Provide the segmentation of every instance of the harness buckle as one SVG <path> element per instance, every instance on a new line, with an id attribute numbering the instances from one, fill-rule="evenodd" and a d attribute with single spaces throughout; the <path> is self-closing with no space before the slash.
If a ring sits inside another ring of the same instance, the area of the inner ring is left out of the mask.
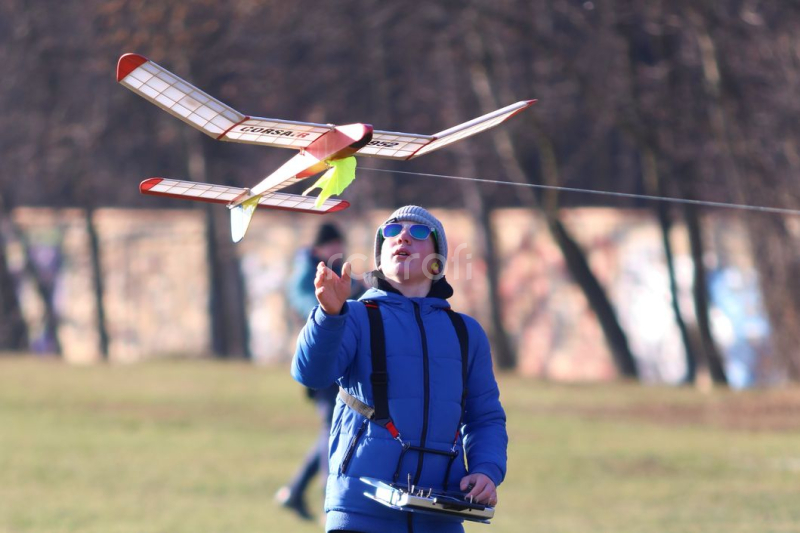
<path id="1" fill-rule="evenodd" d="M 458 446 L 459 439 L 460 435 L 460 429 L 456 431 L 455 438 L 452 446 L 451 451 L 455 453 L 457 457 L 459 451 Z"/>
<path id="2" fill-rule="evenodd" d="M 401 435 L 399 431 L 394 424 L 392 420 L 389 417 L 388 419 L 372 420 L 377 424 L 385 428 L 395 440 L 404 445 Z"/>

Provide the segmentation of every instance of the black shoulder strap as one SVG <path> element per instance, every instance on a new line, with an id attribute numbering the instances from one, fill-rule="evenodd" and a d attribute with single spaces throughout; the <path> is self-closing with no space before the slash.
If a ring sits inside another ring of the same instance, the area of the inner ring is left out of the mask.
<path id="1" fill-rule="evenodd" d="M 366 308 L 370 329 L 370 344 L 372 368 L 371 381 L 375 406 L 371 407 L 365 404 L 342 389 L 338 394 L 347 405 L 367 418 L 387 429 L 395 439 L 399 437 L 399 432 L 393 423 L 389 412 L 388 389 L 388 379 L 384 325 L 378 304 L 372 300 L 362 300 Z M 448 308 L 447 312 L 456 332 L 460 346 L 462 366 L 462 387 L 461 418 L 458 425 L 459 429 L 463 418 L 467 397 L 468 355 L 469 351 L 467 328 L 462 316 Z M 457 442 L 459 434 L 457 430 L 456 437 Z"/>
<path id="2" fill-rule="evenodd" d="M 380 310 L 377 303 L 371 300 L 364 300 L 368 316 L 370 329 L 370 342 L 372 369 L 370 378 L 372 386 L 375 405 L 374 410 L 374 418 L 376 422 L 389 419 L 388 394 L 388 378 L 386 356 L 386 348 L 384 327 Z"/>
<path id="3" fill-rule="evenodd" d="M 459 422 L 457 431 L 460 431 L 461 420 L 463 420 L 468 392 L 467 384 L 468 380 L 468 359 L 469 349 L 467 328 L 463 318 L 460 314 L 450 309 L 446 309 L 447 313 L 452 323 L 457 335 L 460 347 L 462 367 L 462 389 L 461 412 L 461 419 Z M 458 432 L 456 438 L 458 437 Z"/>
<path id="4" fill-rule="evenodd" d="M 388 396 L 388 377 L 386 359 L 385 334 L 380 310 L 376 302 L 369 300 L 363 300 L 367 311 L 370 328 L 370 342 L 372 369 L 370 379 L 372 385 L 375 407 L 370 407 L 340 388 L 339 395 L 345 404 L 368 419 L 388 430 L 394 439 L 400 439 L 400 434 L 389 415 Z"/>

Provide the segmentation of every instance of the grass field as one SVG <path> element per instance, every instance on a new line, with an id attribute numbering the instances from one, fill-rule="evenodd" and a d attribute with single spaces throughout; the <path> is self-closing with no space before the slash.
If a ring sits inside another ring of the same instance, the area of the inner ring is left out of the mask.
<path id="1" fill-rule="evenodd" d="M 53 361 L 0 357 L 0 532 L 162 533 L 321 531 L 319 524 L 300 522 L 274 505 L 272 496 L 301 460 L 317 429 L 312 408 L 285 368 L 261 368 L 239 363 L 172 361 L 129 366 L 70 367 Z M 509 475 L 500 490 L 500 502 L 493 526 L 469 525 L 467 531 L 573 533 L 800 532 L 800 390 L 701 393 L 691 390 L 615 385 L 564 386 L 501 375 L 501 392 L 510 423 Z"/>

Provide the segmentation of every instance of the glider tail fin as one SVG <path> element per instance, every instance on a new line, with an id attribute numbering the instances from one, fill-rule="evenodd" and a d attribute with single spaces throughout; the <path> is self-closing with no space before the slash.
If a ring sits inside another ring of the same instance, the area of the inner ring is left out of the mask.
<path id="1" fill-rule="evenodd" d="M 248 228 L 253 215 L 260 200 L 260 196 L 253 196 L 243 202 L 230 208 L 231 216 L 231 236 L 234 243 L 240 242 L 244 236 Z"/>

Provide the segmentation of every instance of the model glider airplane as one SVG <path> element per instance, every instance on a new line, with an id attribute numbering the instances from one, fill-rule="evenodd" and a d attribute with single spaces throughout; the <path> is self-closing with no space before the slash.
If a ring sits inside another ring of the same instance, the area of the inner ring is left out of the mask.
<path id="1" fill-rule="evenodd" d="M 390 159 L 409 160 L 498 125 L 533 104 L 535 100 L 521 101 L 433 135 L 427 135 L 374 130 L 371 125 L 358 123 L 341 126 L 245 116 L 141 55 L 129 53 L 120 57 L 117 67 L 117 81 L 174 116 L 218 140 L 296 149 L 300 152 L 252 188 L 241 188 L 161 178 L 150 178 L 140 183 L 140 193 L 207 202 L 226 204 L 231 211 L 231 230 L 233 242 L 238 242 L 243 238 L 256 207 L 315 213 L 330 213 L 350 207 L 347 201 L 328 198 L 332 194 L 339 194 L 354 177 L 354 155 Z M 278 192 L 298 179 L 310 177 L 328 169 L 328 173 L 314 185 L 323 189 L 318 198 Z"/>

